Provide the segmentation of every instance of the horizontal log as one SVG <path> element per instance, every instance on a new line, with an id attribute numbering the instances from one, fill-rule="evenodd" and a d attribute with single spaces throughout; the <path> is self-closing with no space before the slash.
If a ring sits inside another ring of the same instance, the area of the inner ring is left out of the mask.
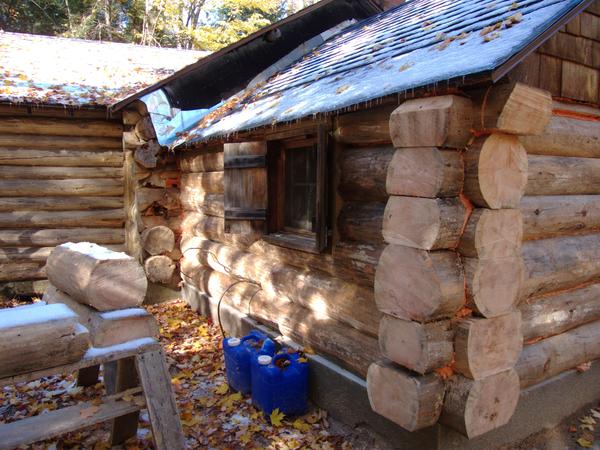
<path id="1" fill-rule="evenodd" d="M 600 195 L 584 195 L 580 196 L 571 195 L 567 196 L 528 196 L 521 199 L 520 207 L 523 217 L 523 240 L 529 240 L 543 239 L 567 235 L 584 234 L 600 231 Z"/>
<path id="2" fill-rule="evenodd" d="M 382 229 L 385 207 L 385 203 L 372 203 L 350 202 L 343 205 L 338 220 L 338 231 L 343 240 L 369 242 L 375 244 L 383 243 Z"/>
<path id="3" fill-rule="evenodd" d="M 456 197 L 462 192 L 464 180 L 464 163 L 460 152 L 453 150 L 444 150 L 433 147 L 426 147 L 422 148 L 405 148 L 396 150 L 387 169 L 386 188 L 388 194 L 431 198 L 442 197 Z"/>
<path id="4" fill-rule="evenodd" d="M 533 344 L 525 346 L 514 369 L 518 372 L 522 389 L 541 382 L 584 363 L 600 358 L 600 321 L 594 321 L 558 335 L 547 338 Z"/>
<path id="5" fill-rule="evenodd" d="M 194 212 L 201 212 L 211 216 L 224 217 L 224 194 L 211 194 L 196 192 L 192 190 L 184 190 L 180 196 L 181 206 L 186 210 Z"/>
<path id="6" fill-rule="evenodd" d="M 390 133 L 395 147 L 445 147 L 462 148 L 466 146 L 470 138 L 475 113 L 474 106 L 469 99 L 453 95 L 431 97 L 414 99 L 406 101 L 392 112 L 390 119 Z"/>
<path id="7" fill-rule="evenodd" d="M 523 340 L 521 329 L 521 313 L 517 311 L 490 319 L 474 318 L 468 318 L 458 321 L 455 330 L 454 348 L 455 352 L 455 370 L 467 377 L 473 379 L 482 379 L 499 373 L 512 368 L 518 359 L 521 352 Z"/>
<path id="8" fill-rule="evenodd" d="M 241 248 L 246 248 L 260 238 L 261 235 L 257 233 L 225 233 L 225 222 L 224 218 L 220 217 L 209 216 L 202 213 L 196 213 L 188 212 L 183 219 L 181 226 L 182 235 L 187 235 L 191 237 L 195 236 L 237 246 Z"/>
<path id="9" fill-rule="evenodd" d="M 34 229 L 4 230 L 0 234 L 0 246 L 4 247 L 25 246 L 39 246 L 41 247 L 58 245 L 67 242 L 92 242 L 100 244 L 123 244 L 125 241 L 124 229 L 96 228 L 67 228 L 65 229 Z"/>
<path id="10" fill-rule="evenodd" d="M 82 108 L 77 106 L 73 107 L 59 106 L 35 105 L 18 105 L 13 103 L 0 105 L 0 116 L 7 116 L 41 117 L 62 118 L 73 118 L 96 119 L 107 120 L 107 112 L 105 108 Z M 120 113 L 116 112 L 112 116 L 110 120 L 119 123 L 121 119 Z"/>
<path id="11" fill-rule="evenodd" d="M 522 302 L 519 306 L 522 316 L 522 326 L 523 338 L 526 342 L 559 334 L 589 322 L 600 320 L 600 284 L 593 284 L 588 286 L 546 296 L 526 302 Z"/>
<path id="12" fill-rule="evenodd" d="M 103 121 L 99 120 L 69 119 L 58 119 L 26 117 L 0 117 L 0 133 L 16 134 L 47 135 L 78 136 L 116 137 L 120 138 L 123 131 L 122 125 L 116 122 Z"/>
<path id="13" fill-rule="evenodd" d="M 446 320 L 421 324 L 422 323 L 400 319 L 384 314 L 380 322 L 379 337 L 379 343 L 383 356 L 404 367 L 419 373 L 424 374 L 433 370 L 450 364 L 453 358 L 453 333 L 450 321 Z"/>
<path id="14" fill-rule="evenodd" d="M 5 196 L 25 196 L 29 195 L 36 196 L 61 196 L 84 195 L 117 196 L 122 195 L 124 190 L 124 184 L 122 180 L 111 178 L 103 178 L 101 179 L 94 178 L 90 179 L 47 180 L 0 180 L 0 195 Z"/>
<path id="15" fill-rule="evenodd" d="M 600 159 L 551 156 L 529 155 L 528 160 L 529 165 L 527 185 L 525 191 L 525 195 L 535 196 L 552 195 L 571 195 L 600 194 Z"/>
<path id="16" fill-rule="evenodd" d="M 416 375 L 394 365 L 388 362 L 376 362 L 369 367 L 367 378 L 367 390 L 371 408 L 377 413 L 397 424 L 409 431 L 415 431 L 436 424 L 441 414 L 445 390 L 443 381 L 434 374 L 422 375 Z"/>
<path id="17" fill-rule="evenodd" d="M 494 258 L 514 257 L 520 255 L 523 236 L 523 220 L 521 211 L 514 209 L 491 210 L 482 208 L 473 210 L 464 229 L 458 249 L 461 255 L 483 259 Z"/>
<path id="18" fill-rule="evenodd" d="M 46 212 L 30 211 L 0 212 L 0 228 L 29 228 L 52 227 L 102 227 L 117 228 L 123 226 L 125 219 L 125 214 L 123 209 L 113 209 L 111 210 L 73 211 L 54 211 Z"/>
<path id="19" fill-rule="evenodd" d="M 54 247 L 6 247 L 4 248 L 0 248 L 0 263 L 13 262 L 40 262 L 44 263 Z M 106 245 L 107 248 L 117 252 L 125 252 L 126 250 L 125 245 Z"/>
<path id="20" fill-rule="evenodd" d="M 258 283 L 268 292 L 290 300 L 312 310 L 317 314 L 321 313 L 376 337 L 380 316 L 376 309 L 372 290 L 367 288 L 332 277 L 320 272 L 303 270 L 245 252 L 232 247 L 207 240 L 196 240 L 192 242 L 185 242 L 182 248 L 183 255 L 182 270 L 186 264 L 208 266 L 214 270 Z"/>
<path id="21" fill-rule="evenodd" d="M 124 309 L 141 305 L 145 297 L 147 286 L 147 280 L 143 269 L 135 259 L 123 253 L 112 252 L 95 244 L 86 243 L 69 243 L 57 246 L 49 256 L 46 266 L 49 281 L 58 289 L 72 297 L 77 302 L 88 305 L 99 311 L 108 311 L 118 309 Z"/>
<path id="22" fill-rule="evenodd" d="M 587 235 L 571 237 L 562 237 L 524 242 L 522 249 L 525 272 L 520 294 L 521 299 L 570 288 L 575 287 L 587 282 L 600 278 L 600 234 Z"/>
<path id="23" fill-rule="evenodd" d="M 220 172 L 187 173 L 181 175 L 181 192 L 189 191 L 192 193 L 208 193 L 221 194 L 224 192 L 223 177 L 224 172 L 220 171 Z"/>
<path id="24" fill-rule="evenodd" d="M 165 209 L 169 211 L 177 210 L 181 209 L 179 198 L 179 190 L 172 188 L 168 189 L 156 188 L 138 188 L 136 191 L 136 198 L 138 206 L 138 211 L 143 212 L 152 206 L 156 206 L 160 209 Z"/>
<path id="25" fill-rule="evenodd" d="M 465 178 L 464 193 L 472 202 L 478 206 L 494 209 L 517 208 L 526 188 L 528 169 L 528 160 L 526 152 L 516 136 L 500 134 L 493 134 L 487 137 L 477 138 L 464 154 L 465 166 Z"/>
<path id="26" fill-rule="evenodd" d="M 333 246 L 332 253 L 338 264 L 347 264 L 349 267 L 369 276 L 372 284 L 376 267 L 382 252 L 386 244 L 379 245 L 360 242 L 355 242 L 339 241 Z"/>
<path id="27" fill-rule="evenodd" d="M 343 199 L 347 201 L 361 201 L 365 202 L 374 201 L 384 202 L 387 198 L 386 185 L 386 180 L 390 164 L 396 150 L 392 147 L 385 147 L 345 149 L 339 154 L 340 174 L 339 190 Z"/>
<path id="28" fill-rule="evenodd" d="M 482 259 L 474 258 L 461 258 L 463 264 L 465 275 L 467 299 L 467 306 L 484 316 L 489 318 L 502 315 L 512 310 L 518 301 L 520 289 L 524 271 L 523 262 L 521 256 L 514 257 L 503 257 Z"/>
<path id="29" fill-rule="evenodd" d="M 114 167 L 39 167 L 17 166 L 0 166 L 0 179 L 34 179 L 38 180 L 51 179 L 82 179 L 105 178 L 117 178 L 122 179 L 123 175 L 123 169 Z"/>
<path id="30" fill-rule="evenodd" d="M 150 171 L 149 175 L 144 177 L 140 184 L 150 187 L 158 187 L 162 188 L 175 187 L 179 186 L 180 182 L 180 173 L 177 169 L 173 168 L 165 168 L 163 169 Z"/>
<path id="31" fill-rule="evenodd" d="M 439 199 L 434 199 L 410 197 L 392 196 L 388 200 L 384 213 L 382 233 L 384 238 L 387 243 L 407 246 L 426 250 L 443 249 L 457 248 L 463 228 L 468 217 L 468 212 L 461 200 L 457 198 Z"/>
<path id="32" fill-rule="evenodd" d="M 600 158 L 600 123 L 597 121 L 592 121 L 569 117 L 559 116 L 554 115 L 551 119 L 541 135 L 533 136 L 524 136 L 520 139 L 529 154 L 573 157 Z"/>
<path id="33" fill-rule="evenodd" d="M 28 210 L 41 211 L 88 210 L 113 209 L 123 208 L 124 203 L 122 197 L 107 197 L 71 196 L 59 197 L 50 196 L 46 197 L 0 197 L 0 211 L 24 211 Z"/>
<path id="34" fill-rule="evenodd" d="M 183 172 L 205 172 L 222 171 L 224 170 L 223 159 L 223 148 L 218 149 L 202 149 L 184 150 L 178 154 L 178 159 L 180 170 Z"/>
<path id="35" fill-rule="evenodd" d="M 117 151 L 122 150 L 122 143 L 120 137 L 116 138 L 106 137 L 99 137 L 59 136 L 29 135 L 25 134 L 21 135 L 17 134 L 4 134 L 0 136 L 0 147 L 13 147 L 26 149 L 29 148 L 37 149 L 94 150 L 108 149 Z"/>
<path id="36" fill-rule="evenodd" d="M 262 289 L 254 284 L 237 280 L 227 275 L 204 267 L 194 272 L 191 278 L 183 274 L 183 279 L 214 299 L 221 299 L 222 304 L 229 306 L 261 322 L 278 328 L 282 334 L 311 349 L 332 358 L 346 368 L 365 377 L 369 365 L 379 357 L 377 340 L 337 321 L 322 313 L 317 314 L 280 296 L 270 294 L 268 290 Z"/>
<path id="37" fill-rule="evenodd" d="M 452 378 L 448 384 L 442 414 L 440 418 L 440 422 L 460 432 L 469 438 L 473 438 L 486 433 L 508 423 L 516 408 L 520 397 L 519 378 L 516 372 L 512 369 L 480 380 L 473 380 L 458 375 Z"/>
<path id="38" fill-rule="evenodd" d="M 451 317 L 465 304 L 465 279 L 458 255 L 454 252 L 448 251 L 440 251 L 430 252 L 397 245 L 388 245 L 384 250 L 381 256 L 377 267 L 374 290 L 376 303 L 380 311 L 401 319 L 421 321 L 428 321 L 438 318 Z"/>
<path id="39" fill-rule="evenodd" d="M 391 139 L 389 125 L 390 115 L 396 106 L 385 106 L 377 108 L 337 116 L 333 135 L 338 142 L 359 146 L 364 145 L 378 145 L 391 143 Z"/>
<path id="40" fill-rule="evenodd" d="M 166 217 L 163 215 L 158 216 L 142 215 L 141 218 L 141 223 L 144 228 L 150 228 L 158 226 L 164 226 L 170 229 L 177 234 L 181 233 L 181 224 L 183 219 L 180 215 L 176 215 L 171 217 Z"/>
<path id="41" fill-rule="evenodd" d="M 111 151 L 107 150 L 99 151 L 67 150 L 48 150 L 20 149 L 17 151 L 12 148 L 6 148 L 2 147 L 0 150 L 0 165 L 45 166 L 56 166 L 113 167 L 122 167 L 124 158 L 122 151 Z"/>
<path id="42" fill-rule="evenodd" d="M 7 281 L 13 281 L 36 280 L 46 278 L 45 262 L 9 262 L 7 263 L 0 263 L 0 281 L 4 282 Z"/>

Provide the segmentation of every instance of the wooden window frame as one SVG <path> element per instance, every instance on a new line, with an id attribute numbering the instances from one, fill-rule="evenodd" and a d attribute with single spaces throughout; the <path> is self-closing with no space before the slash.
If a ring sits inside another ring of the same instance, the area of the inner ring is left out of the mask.
<path id="1" fill-rule="evenodd" d="M 268 193 L 267 223 L 268 233 L 262 238 L 267 242 L 280 246 L 317 254 L 322 253 L 327 247 L 328 227 L 327 206 L 328 200 L 327 177 L 327 139 L 328 131 L 326 125 L 319 125 L 296 135 L 287 136 L 281 139 L 269 141 L 267 155 Z M 285 150 L 316 145 L 316 201 L 315 208 L 316 220 L 314 233 L 301 230 L 286 230 L 283 221 L 285 209 L 285 164 L 283 156 Z"/>

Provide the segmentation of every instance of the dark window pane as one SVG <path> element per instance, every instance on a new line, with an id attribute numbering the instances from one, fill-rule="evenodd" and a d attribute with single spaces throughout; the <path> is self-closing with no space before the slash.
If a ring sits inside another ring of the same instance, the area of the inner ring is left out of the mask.
<path id="1" fill-rule="evenodd" d="M 314 232 L 315 223 L 316 203 L 316 148 L 312 147 L 303 147 L 305 148 L 287 149 L 285 155 L 285 205 L 284 226 Z"/>

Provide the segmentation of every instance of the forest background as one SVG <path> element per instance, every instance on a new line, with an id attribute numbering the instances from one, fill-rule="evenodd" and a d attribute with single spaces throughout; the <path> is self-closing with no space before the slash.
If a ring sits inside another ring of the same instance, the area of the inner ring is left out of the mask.
<path id="1" fill-rule="evenodd" d="M 313 0 L 0 0 L 0 30 L 36 34 L 128 43 L 175 48 L 215 51 L 240 39 L 317 1 Z"/>

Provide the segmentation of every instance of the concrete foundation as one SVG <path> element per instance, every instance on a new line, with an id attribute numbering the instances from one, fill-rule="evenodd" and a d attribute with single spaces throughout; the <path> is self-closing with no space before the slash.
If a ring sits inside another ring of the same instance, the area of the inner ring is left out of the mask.
<path id="1" fill-rule="evenodd" d="M 553 428 L 570 415 L 600 399 L 600 362 L 595 362 L 587 372 L 570 371 L 523 391 L 516 412 L 508 424 L 480 437 L 470 440 L 453 430 L 441 425 L 437 425 L 417 432 L 409 432 L 372 411 L 367 396 L 366 381 L 321 356 L 310 356 L 310 393 L 312 402 L 327 411 L 333 417 L 349 426 L 366 428 L 381 436 L 395 448 L 402 449 L 469 450 L 492 449 L 518 442 L 544 429 Z M 220 308 L 220 321 L 225 332 L 231 335 L 240 336 L 255 328 L 261 329 L 278 338 L 278 333 L 264 327 L 239 311 L 224 305 L 218 308 L 218 301 L 208 297 L 192 286 L 183 284 L 182 295 L 193 309 L 217 322 Z"/>

